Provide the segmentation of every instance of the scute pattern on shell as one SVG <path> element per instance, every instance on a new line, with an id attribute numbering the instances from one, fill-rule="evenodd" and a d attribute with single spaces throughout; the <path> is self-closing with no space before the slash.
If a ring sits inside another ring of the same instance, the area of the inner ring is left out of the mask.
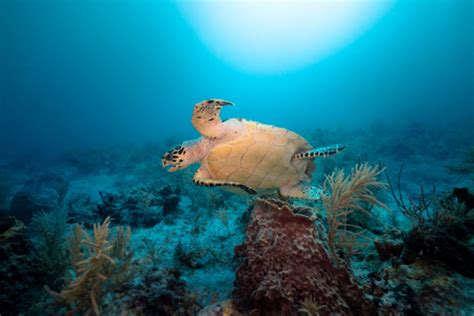
<path id="1" fill-rule="evenodd" d="M 293 132 L 285 129 L 250 121 L 242 120 L 246 130 L 242 136 L 234 140 L 216 146 L 203 161 L 203 165 L 207 168 L 213 179 L 217 179 L 241 183 L 256 189 L 267 189 L 291 185 L 295 185 L 305 178 L 305 173 L 308 167 L 315 164 L 311 161 L 299 161 L 295 163 L 291 160 L 294 153 L 312 149 L 305 139 Z"/>

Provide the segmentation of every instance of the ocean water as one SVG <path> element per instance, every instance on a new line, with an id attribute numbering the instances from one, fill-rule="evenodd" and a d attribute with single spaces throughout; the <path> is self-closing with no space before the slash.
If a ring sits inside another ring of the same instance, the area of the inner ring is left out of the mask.
<path id="1" fill-rule="evenodd" d="M 322 315 L 331 314 L 382 315 L 474 315 L 474 3 L 468 0 L 292 1 L 234 1 L 4 0 L 0 6 L 0 315 L 207 315 Z M 235 103 L 222 108 L 215 136 L 206 128 L 218 118 L 201 124 L 201 134 L 192 123 L 193 108 L 200 102 L 214 114 L 217 98 Z M 217 147 L 231 143 L 234 159 L 219 153 L 219 166 L 213 168 L 208 155 Z M 291 155 L 322 147 L 315 155 L 330 157 L 301 160 L 297 172 Z M 185 168 L 171 173 L 162 164 L 163 156 L 169 164 L 184 159 Z M 250 164 L 238 175 L 221 171 L 243 162 Z M 200 178 L 212 188 L 192 182 L 201 162 L 205 172 Z M 284 129 L 266 127 L 248 132 L 246 120 Z M 284 172 L 259 165 L 262 161 L 274 166 L 287 160 Z M 288 139 L 287 129 L 304 138 L 303 144 Z M 278 190 L 293 177 L 291 194 Z M 310 185 L 314 190 L 300 198 L 292 196 Z M 260 191 L 265 176 L 271 177 L 273 186 Z M 192 147 L 186 142 L 201 137 L 202 148 Z M 327 146 L 342 144 L 344 151 L 334 154 Z M 346 192 L 347 205 L 336 192 Z M 228 181 L 236 183 L 230 193 Z M 337 183 L 338 174 L 347 182 Z M 288 215 L 281 203 L 288 203 Z M 283 146 L 276 146 L 278 136 Z"/>

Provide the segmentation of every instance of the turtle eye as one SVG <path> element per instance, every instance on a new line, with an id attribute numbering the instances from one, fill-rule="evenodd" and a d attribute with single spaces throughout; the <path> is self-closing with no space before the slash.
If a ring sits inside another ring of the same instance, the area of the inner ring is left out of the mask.
<path id="1" fill-rule="evenodd" d="M 172 155 L 170 153 L 166 153 L 164 159 L 170 161 L 172 160 Z"/>

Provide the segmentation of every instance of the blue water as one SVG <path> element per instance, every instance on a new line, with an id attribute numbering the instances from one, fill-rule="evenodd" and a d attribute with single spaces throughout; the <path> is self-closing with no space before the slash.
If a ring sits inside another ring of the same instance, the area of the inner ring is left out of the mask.
<path id="1" fill-rule="evenodd" d="M 321 127 L 366 126 L 372 122 L 390 122 L 413 121 L 435 125 L 469 121 L 473 116 L 473 52 L 472 1 L 397 1 L 377 21 L 350 43 L 316 63 L 275 75 L 248 73 L 228 64 L 216 56 L 199 38 L 178 5 L 168 1 L 98 1 L 5 1 L 1 3 L 2 47 L 1 51 L 2 79 L 0 106 L 1 145 L 12 155 L 17 152 L 21 155 L 32 150 L 45 154 L 64 150 L 76 145 L 150 141 L 180 133 L 188 136 L 194 132 L 189 122 L 192 106 L 200 100 L 215 97 L 234 101 L 238 106 L 224 114 L 230 117 L 243 117 L 299 130 Z"/>
<path id="2" fill-rule="evenodd" d="M 384 165 L 396 188 L 410 203 L 417 200 L 422 184 L 429 200 L 458 201 L 453 188 L 467 188 L 474 193 L 474 1 L 424 0 L 339 1 L 334 5 L 364 8 L 361 18 L 339 31 L 323 25 L 310 29 L 325 17 L 318 10 L 325 2 L 300 1 L 295 4 L 254 1 L 257 8 L 268 6 L 268 13 L 247 17 L 243 8 L 252 2 L 145 0 L 0 0 L 0 214 L 0 229 L 8 226 L 10 214 L 26 223 L 23 247 L 3 248 L 5 254 L 24 247 L 34 255 L 0 256 L 4 267 L 22 267 L 2 272 L 0 302 L 17 307 L 11 314 L 60 315 L 71 307 L 54 307 L 52 296 L 43 289 L 45 283 L 58 293 L 74 270 L 69 263 L 62 273 L 46 276 L 37 273 L 34 262 L 43 246 L 32 216 L 42 210 L 55 214 L 64 210 L 70 218 L 57 235 L 57 248 L 67 254 L 70 226 L 81 222 L 89 233 L 93 225 L 112 215 L 112 226 L 132 226 L 131 250 L 136 274 L 127 283 L 100 301 L 98 306 L 103 315 L 114 315 L 127 310 L 132 315 L 194 315 L 204 306 L 233 297 L 235 272 L 240 263 L 234 256 L 234 248 L 247 238 L 245 231 L 254 198 L 192 185 L 192 178 L 197 166 L 175 173 L 168 173 L 161 167 L 161 155 L 170 148 L 200 136 L 190 122 L 195 103 L 216 97 L 236 103 L 222 111 L 222 118 L 243 118 L 292 130 L 306 138 L 315 147 L 344 143 L 347 150 L 331 159 L 318 160 L 312 183 L 318 187 L 336 169 L 350 170 L 360 162 Z M 445 240 L 459 240 L 459 252 L 445 252 L 435 255 L 442 258 L 461 258 L 459 262 L 431 262 L 420 252 L 414 261 L 395 258 L 380 260 L 372 242 L 377 238 L 402 243 L 406 249 L 407 235 L 416 230 L 416 221 L 405 214 L 387 188 L 383 198 L 390 212 L 376 207 L 376 221 L 365 223 L 372 245 L 350 263 L 358 283 L 376 282 L 387 296 L 377 304 L 379 313 L 422 314 L 474 314 L 474 273 L 464 261 L 474 258 L 474 229 L 466 208 L 461 229 L 457 226 Z M 274 9 L 293 6 L 300 8 L 300 17 Z M 314 40 L 311 53 L 304 54 L 304 46 L 299 37 Z M 322 210 L 320 202 L 290 201 Z M 392 283 L 380 284 L 381 275 L 390 275 Z M 254 47 L 241 46 L 260 36 Z M 281 49 L 281 63 L 272 63 Z M 30 196 L 15 204 L 25 191 Z M 399 187 L 396 178 L 403 163 Z M 431 187 L 435 186 L 439 195 L 431 195 Z M 372 17 L 370 9 L 381 7 Z M 53 266 L 58 266 L 62 259 L 55 259 Z"/>

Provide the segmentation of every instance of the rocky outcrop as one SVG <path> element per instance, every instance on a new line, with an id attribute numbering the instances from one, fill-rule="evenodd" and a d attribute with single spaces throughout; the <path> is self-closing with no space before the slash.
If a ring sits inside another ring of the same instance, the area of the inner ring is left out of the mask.
<path id="1" fill-rule="evenodd" d="M 10 204 L 9 213 L 27 224 L 30 222 L 34 213 L 41 210 L 46 212 L 55 210 L 59 207 L 65 196 L 69 188 L 69 181 L 59 175 L 51 174 L 47 174 L 30 179 L 27 181 L 21 190 L 15 194 Z"/>
<path id="2" fill-rule="evenodd" d="M 0 303 L 2 315 L 18 315 L 18 313 L 27 309 L 33 300 L 33 289 L 39 286 L 38 281 L 38 276 L 35 271 L 32 253 L 33 249 L 28 236 L 28 229 L 23 223 L 17 220 L 13 216 L 0 215 Z"/>
<path id="3" fill-rule="evenodd" d="M 363 291 L 358 287 L 346 266 L 337 260 L 332 260 L 322 242 L 316 238 L 318 232 L 312 220 L 304 216 L 294 214 L 303 212 L 281 201 L 260 199 L 256 201 L 246 233 L 246 240 L 244 244 L 236 248 L 236 256 L 242 260 L 236 275 L 234 298 L 237 309 L 245 315 L 298 315 L 299 309 L 303 308 L 304 302 L 310 302 L 317 308 L 320 315 L 338 314 L 345 315 L 370 315 L 372 311 L 372 305 L 366 301 Z"/>

